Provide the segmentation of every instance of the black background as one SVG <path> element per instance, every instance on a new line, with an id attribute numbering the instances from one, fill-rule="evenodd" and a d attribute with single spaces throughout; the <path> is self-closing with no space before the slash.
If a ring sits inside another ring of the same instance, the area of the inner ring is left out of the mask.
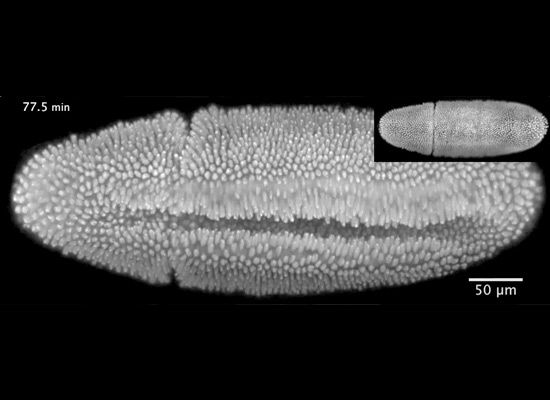
<path id="1" fill-rule="evenodd" d="M 226 309 L 241 305 L 322 305 L 336 308 L 380 304 L 387 308 L 430 307 L 471 307 L 492 304 L 550 304 L 550 292 L 547 288 L 548 269 L 543 255 L 547 245 L 548 215 L 544 210 L 532 233 L 519 244 L 482 264 L 448 277 L 403 287 L 313 296 L 256 298 L 239 295 L 224 295 L 181 289 L 175 283 L 167 286 L 155 286 L 62 256 L 58 252 L 44 247 L 18 228 L 10 206 L 11 187 L 14 175 L 28 156 L 42 145 L 68 137 L 72 133 L 83 134 L 97 131 L 117 122 L 146 117 L 169 109 L 178 111 L 188 118 L 199 108 L 213 104 L 225 106 L 284 104 L 282 105 L 319 104 L 375 108 L 375 121 L 389 109 L 405 105 L 445 99 L 460 99 L 466 96 L 378 96 L 321 96 L 265 97 L 195 96 L 188 97 L 122 96 L 25 96 L 0 98 L 0 108 L 11 132 L 4 148 L 5 225 L 6 229 L 2 280 L 0 278 L 0 305 L 17 308 L 36 307 L 46 308 L 156 306 L 171 309 Z M 475 297 L 474 284 L 468 282 L 468 277 L 524 277 L 524 283 L 517 284 L 517 296 L 511 298 Z M 534 161 L 548 176 L 547 142 L 546 138 L 538 147 L 523 154 L 505 158 L 509 160 Z M 536 96 L 501 96 L 473 96 L 473 98 L 511 100 L 531 105 L 549 116 L 548 97 Z M 62 103 L 70 105 L 71 112 L 23 112 L 23 101 L 47 101 L 49 105 Z M 413 161 L 409 155 L 394 155 L 394 161 Z M 377 151 L 392 151 L 396 148 L 379 150 L 381 139 L 376 138 Z"/>

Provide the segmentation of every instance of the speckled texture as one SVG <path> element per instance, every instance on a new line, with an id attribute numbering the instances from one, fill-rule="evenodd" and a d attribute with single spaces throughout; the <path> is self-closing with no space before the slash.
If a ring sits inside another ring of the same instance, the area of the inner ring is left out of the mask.
<path id="1" fill-rule="evenodd" d="M 517 103 L 490 101 L 454 101 L 452 102 L 438 102 L 436 106 L 434 140 L 434 155 L 452 157 L 475 157 L 496 156 L 522 152 L 535 146 L 543 139 L 547 129 L 547 122 L 544 116 L 529 106 Z"/>
<path id="2" fill-rule="evenodd" d="M 393 110 L 385 114 L 381 119 L 379 124 L 381 136 L 389 143 L 396 147 L 430 156 L 433 152 L 434 114 L 434 103 L 426 103 L 421 105 L 410 106 Z"/>
<path id="3" fill-rule="evenodd" d="M 492 256 L 522 237 L 534 222 L 543 194 L 540 172 L 530 163 L 375 163 L 373 159 L 373 112 L 369 110 L 309 107 L 271 107 L 228 109 L 213 107 L 196 112 L 190 124 L 173 111 L 151 118 L 114 126 L 89 137 L 73 137 L 60 144 L 51 145 L 31 157 L 15 178 L 12 204 L 23 227 L 36 234 L 44 244 L 91 263 L 153 283 L 167 283 L 173 273 L 182 287 L 224 292 L 241 292 L 252 295 L 305 294 L 406 284 L 446 275 Z"/>

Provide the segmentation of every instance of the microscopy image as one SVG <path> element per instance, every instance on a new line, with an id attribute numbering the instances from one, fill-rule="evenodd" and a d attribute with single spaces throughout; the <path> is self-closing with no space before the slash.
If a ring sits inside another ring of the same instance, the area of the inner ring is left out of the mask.
<path id="1" fill-rule="evenodd" d="M 526 236 L 536 223 L 544 197 L 543 173 L 531 162 L 496 163 L 484 162 L 413 163 L 374 162 L 374 111 L 366 107 L 301 106 L 209 107 L 199 109 L 189 118 L 175 111 L 116 124 L 92 134 L 74 135 L 38 150 L 25 161 L 13 180 L 12 206 L 19 225 L 42 244 L 96 266 L 155 285 L 176 281 L 181 287 L 221 293 L 243 293 L 250 296 L 305 295 L 405 285 L 451 274 L 489 259 Z M 397 111 L 382 122 L 386 135 L 402 139 L 413 151 L 450 153 L 469 150 L 458 138 L 467 135 L 480 141 L 476 154 L 531 147 L 544 136 L 542 117 L 519 105 L 475 103 L 425 105 Z M 476 127 L 485 126 L 494 122 L 491 138 L 481 138 Z M 520 136 L 520 125 L 527 132 Z"/>
<path id="2" fill-rule="evenodd" d="M 547 120 L 540 112 L 529 106 L 517 103 L 500 101 L 440 101 L 436 103 L 431 102 L 391 110 L 382 117 L 379 124 L 380 134 L 385 141 L 392 145 L 406 150 L 436 157 L 463 158 L 474 158 L 493 157 L 523 152 L 536 146 L 543 140 L 548 128 Z"/>

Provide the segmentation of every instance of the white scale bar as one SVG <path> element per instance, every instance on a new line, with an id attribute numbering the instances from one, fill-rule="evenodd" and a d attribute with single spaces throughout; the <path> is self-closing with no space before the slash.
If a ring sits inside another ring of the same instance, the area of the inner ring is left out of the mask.
<path id="1" fill-rule="evenodd" d="M 523 282 L 523 278 L 469 278 L 469 282 Z"/>

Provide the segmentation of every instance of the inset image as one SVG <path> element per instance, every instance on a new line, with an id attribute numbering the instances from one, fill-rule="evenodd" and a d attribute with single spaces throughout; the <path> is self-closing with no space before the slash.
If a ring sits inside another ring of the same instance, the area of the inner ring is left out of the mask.
<path id="1" fill-rule="evenodd" d="M 403 98 L 385 104 L 377 110 L 377 132 L 375 144 L 375 161 L 435 161 L 453 161 L 460 160 L 473 161 L 492 160 L 507 161 L 532 159 L 533 153 L 539 149 L 547 133 L 548 121 L 543 112 L 548 112 L 547 102 L 540 99 L 526 99 L 456 98 L 437 99 Z"/>

